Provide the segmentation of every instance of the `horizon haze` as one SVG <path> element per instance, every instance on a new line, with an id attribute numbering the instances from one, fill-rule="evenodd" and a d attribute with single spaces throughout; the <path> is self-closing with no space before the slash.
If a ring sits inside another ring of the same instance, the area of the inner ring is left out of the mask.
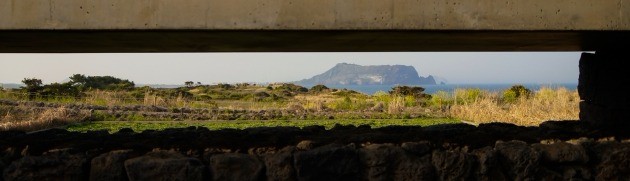
<path id="1" fill-rule="evenodd" d="M 221 83 L 256 82 L 260 83 L 275 82 L 291 82 L 313 77 L 326 71 L 339 63 L 348 63 L 362 65 L 409 65 L 414 67 L 421 77 L 431 75 L 445 79 L 450 84 L 476 84 L 531 83 L 544 84 L 577 83 L 580 52 L 373 52 L 369 53 L 118 53 L 96 54 L 0 54 L 0 83 L 20 83 L 23 78 L 35 78 L 42 79 L 44 83 L 62 82 L 73 74 L 82 74 L 94 76 L 103 76 L 108 75 L 133 81 L 137 84 L 166 84 L 179 85 L 187 81 L 200 82 L 204 84 Z"/>

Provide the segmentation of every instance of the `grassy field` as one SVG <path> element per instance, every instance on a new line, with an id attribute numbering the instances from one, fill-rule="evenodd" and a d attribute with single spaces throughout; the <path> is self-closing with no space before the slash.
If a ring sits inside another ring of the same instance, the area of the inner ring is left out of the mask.
<path id="1" fill-rule="evenodd" d="M 478 124 L 482 123 L 497 122 L 505 122 L 519 125 L 532 126 L 536 126 L 545 121 L 550 120 L 579 120 L 579 105 L 580 99 L 577 91 L 564 88 L 543 88 L 527 97 L 522 97 L 512 101 L 505 101 L 505 95 L 501 96 L 497 93 L 481 91 L 480 93 L 469 97 L 470 101 L 462 101 L 459 103 L 453 103 L 450 108 L 449 112 L 449 116 L 473 122 Z M 471 92 L 471 90 L 459 90 L 463 92 Z"/>
<path id="2" fill-rule="evenodd" d="M 448 118 L 423 118 L 421 119 L 383 119 L 377 120 L 373 119 L 335 120 L 249 120 L 223 121 L 171 121 L 167 122 L 161 121 L 123 122 L 124 121 L 107 121 L 89 122 L 71 125 L 67 129 L 71 131 L 75 131 L 82 132 L 98 130 L 106 130 L 112 133 L 124 128 L 130 128 L 137 132 L 148 130 L 162 130 L 168 128 L 184 128 L 192 126 L 205 127 L 211 130 L 228 129 L 243 129 L 257 127 L 276 127 L 280 126 L 293 127 L 303 127 L 317 125 L 323 126 L 329 130 L 337 124 L 344 125 L 368 125 L 374 128 L 389 126 L 427 126 L 439 124 L 446 124 L 461 123 L 457 120 Z"/>
<path id="3" fill-rule="evenodd" d="M 553 88 L 544 87 L 538 90 L 530 90 L 521 85 L 515 85 L 508 89 L 500 91 L 491 91 L 473 88 L 437 92 L 429 95 L 420 87 L 396 86 L 390 92 L 380 91 L 370 95 L 346 89 L 330 89 L 324 86 L 315 86 L 310 89 L 289 83 L 278 83 L 263 85 L 243 83 L 239 84 L 193 85 L 177 88 L 164 88 L 134 87 L 130 81 L 118 80 L 122 84 L 105 84 L 99 79 L 116 79 L 109 77 L 86 77 L 95 80 L 86 82 L 79 76 L 74 83 L 35 85 L 13 90 L 0 90 L 0 130 L 11 130 L 34 131 L 49 128 L 77 124 L 69 129 L 79 131 L 103 129 L 115 131 L 125 126 L 140 131 L 147 129 L 164 129 L 170 127 L 204 126 L 211 129 L 232 128 L 240 129 L 259 126 L 292 126 L 301 127 L 313 125 L 321 125 L 329 128 L 337 124 L 368 125 L 375 127 L 394 125 L 422 125 L 450 123 L 462 120 L 475 124 L 494 122 L 505 122 L 519 125 L 536 126 L 547 120 L 578 120 L 580 99 L 577 91 L 561 87 Z"/>

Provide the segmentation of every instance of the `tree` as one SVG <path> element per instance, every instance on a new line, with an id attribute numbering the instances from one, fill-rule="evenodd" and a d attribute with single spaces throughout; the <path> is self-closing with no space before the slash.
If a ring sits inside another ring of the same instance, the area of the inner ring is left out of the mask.
<path id="1" fill-rule="evenodd" d="M 185 84 L 187 87 L 192 87 L 194 84 L 194 82 L 192 81 L 186 81 Z"/>
<path id="2" fill-rule="evenodd" d="M 76 87 L 83 92 L 86 89 L 115 90 L 130 90 L 134 88 L 135 84 L 130 81 L 117 78 L 110 76 L 87 76 L 80 74 L 75 74 L 70 77 L 70 81 L 71 85 Z"/>
<path id="3" fill-rule="evenodd" d="M 25 84 L 27 89 L 32 88 L 38 88 L 42 86 L 42 84 L 43 84 L 41 79 L 31 78 L 26 78 L 21 82 Z"/>
<path id="4" fill-rule="evenodd" d="M 29 94 L 29 99 L 33 99 L 36 95 L 37 94 L 43 89 L 42 84 L 43 84 L 41 79 L 31 78 L 26 78 L 21 81 L 26 85 L 25 87 L 21 87 L 21 89 Z"/>
<path id="5" fill-rule="evenodd" d="M 69 81 L 75 84 L 85 84 L 87 79 L 86 76 L 85 76 L 81 74 L 75 74 L 70 77 L 69 77 L 71 81 Z"/>
<path id="6" fill-rule="evenodd" d="M 81 74 L 75 74 L 70 77 L 69 76 L 70 81 L 69 83 L 74 87 L 76 87 L 79 91 L 83 91 L 84 90 L 87 79 L 86 76 L 85 76 Z"/>
<path id="7" fill-rule="evenodd" d="M 430 98 L 430 95 L 424 93 L 425 88 L 414 86 L 415 87 L 403 86 L 395 86 L 397 87 L 393 87 L 391 91 L 388 92 L 392 95 L 399 96 L 412 96 L 416 98 Z"/>
<path id="8" fill-rule="evenodd" d="M 41 94 L 45 96 L 67 96 L 76 97 L 80 96 L 80 92 L 77 87 L 73 86 L 71 82 L 66 82 L 68 83 L 53 83 L 46 85 L 44 85 Z"/>

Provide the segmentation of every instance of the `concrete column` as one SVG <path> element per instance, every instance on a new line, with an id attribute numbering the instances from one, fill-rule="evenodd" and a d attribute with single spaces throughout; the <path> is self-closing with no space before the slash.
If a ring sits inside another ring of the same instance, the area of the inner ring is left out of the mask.
<path id="1" fill-rule="evenodd" d="M 623 88 L 630 86 L 630 66 L 623 65 L 630 63 L 630 52 L 618 51 L 598 51 L 595 53 L 583 53 L 580 59 L 579 72 L 580 70 L 578 89 L 581 100 L 580 105 L 580 120 L 590 122 L 597 126 L 604 127 L 619 128 L 623 129 L 630 125 L 630 88 Z"/>

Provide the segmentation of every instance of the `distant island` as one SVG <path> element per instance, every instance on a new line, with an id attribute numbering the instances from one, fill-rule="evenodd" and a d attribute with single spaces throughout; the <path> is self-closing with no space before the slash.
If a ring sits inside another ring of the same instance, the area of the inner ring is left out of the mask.
<path id="1" fill-rule="evenodd" d="M 344 63 L 340 63 L 325 72 L 308 79 L 304 79 L 293 83 L 303 85 L 315 85 L 319 84 L 330 85 L 435 85 L 436 81 L 432 75 L 425 77 L 419 76 L 417 71 L 413 66 L 397 65 L 374 65 L 366 66 Z"/>

